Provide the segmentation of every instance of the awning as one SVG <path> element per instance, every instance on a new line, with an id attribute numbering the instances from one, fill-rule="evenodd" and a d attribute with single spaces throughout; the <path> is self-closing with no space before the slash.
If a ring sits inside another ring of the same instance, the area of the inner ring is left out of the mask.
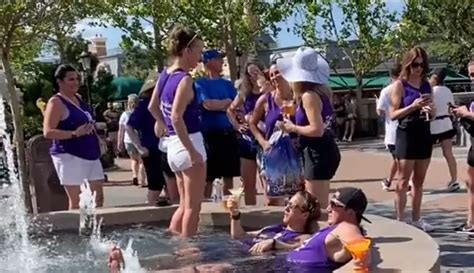
<path id="1" fill-rule="evenodd" d="M 336 90 L 347 90 L 351 89 L 355 90 L 357 87 L 357 82 L 355 76 L 352 74 L 341 74 L 337 75 L 333 74 L 330 77 L 329 81 L 331 89 Z M 363 79 L 363 89 L 381 89 L 389 84 L 390 80 L 389 71 L 385 72 L 379 72 L 373 73 L 366 75 Z M 445 83 L 450 85 L 453 84 L 462 84 L 464 83 L 469 84 L 471 79 L 454 71 L 449 68 L 445 79 Z M 430 75 L 432 71 L 431 69 Z"/>
<path id="2" fill-rule="evenodd" d="M 112 80 L 112 84 L 116 87 L 116 91 L 112 96 L 112 100 L 126 100 L 128 95 L 133 94 L 138 94 L 143 84 L 143 81 L 133 77 L 117 77 Z"/>

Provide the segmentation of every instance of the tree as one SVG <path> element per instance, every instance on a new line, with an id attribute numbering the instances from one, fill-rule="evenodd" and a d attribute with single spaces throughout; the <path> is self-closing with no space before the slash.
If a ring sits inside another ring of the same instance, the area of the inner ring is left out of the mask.
<path id="1" fill-rule="evenodd" d="M 299 1 L 306 20 L 296 26 L 296 33 L 301 35 L 307 45 L 315 47 L 326 47 L 332 44 L 341 49 L 344 54 L 342 58 L 349 62 L 357 82 L 356 94 L 359 101 L 362 95 L 363 83 L 363 77 L 370 73 L 373 69 L 402 52 L 401 43 L 395 39 L 400 33 L 400 29 L 397 25 L 399 19 L 396 12 L 390 12 L 386 7 L 385 1 L 378 0 L 370 1 L 348 1 L 342 0 L 332 1 L 323 0 L 319 1 Z M 340 25 L 336 25 L 335 12 L 336 7 L 341 10 L 343 19 Z M 337 72 L 338 65 L 336 60 L 329 60 L 333 69 Z"/>
<path id="2" fill-rule="evenodd" d="M 25 204 L 28 211 L 32 212 L 32 207 L 29 182 L 27 178 L 25 152 L 24 134 L 21 119 L 20 103 L 14 83 L 14 79 L 11 61 L 13 55 L 18 56 L 23 54 L 23 46 L 28 44 L 32 41 L 38 41 L 45 37 L 47 32 L 52 28 L 51 22 L 55 21 L 56 12 L 59 5 L 54 1 L 42 0 L 44 1 L 9 1 L 0 5 L 0 36 L 0 56 L 2 65 L 5 72 L 7 87 L 6 99 L 11 109 L 14 128 L 14 143 L 16 147 L 16 153 L 18 160 L 18 174 L 23 187 Z"/>
<path id="3" fill-rule="evenodd" d="M 183 24 L 192 26 L 197 29 L 208 45 L 210 47 L 222 48 L 226 52 L 228 61 L 231 79 L 236 81 L 237 77 L 237 66 L 236 62 L 237 50 L 245 54 L 250 54 L 255 53 L 257 49 L 261 49 L 261 45 L 258 40 L 258 36 L 270 32 L 275 35 L 279 30 L 275 24 L 281 21 L 292 13 L 292 6 L 291 1 L 277 1 L 247 0 L 226 1 L 224 0 L 183 0 L 177 7 L 183 15 L 178 18 Z"/>
<path id="4" fill-rule="evenodd" d="M 119 27 L 127 33 L 124 40 L 127 51 L 141 44 L 151 54 L 158 70 L 162 68 L 166 59 L 165 41 L 170 30 L 177 22 L 198 30 L 199 34 L 203 37 L 209 47 L 223 48 L 226 52 L 232 79 L 236 79 L 236 51 L 238 47 L 241 52 L 255 52 L 258 46 L 255 39 L 266 30 L 277 31 L 276 24 L 292 12 L 286 8 L 288 1 L 280 0 L 271 2 L 260 0 L 237 0 L 233 1 L 217 0 L 189 0 L 175 1 L 159 0 L 147 1 L 143 0 L 121 1 L 116 0 L 102 6 L 102 11 L 115 27 Z"/>
<path id="5" fill-rule="evenodd" d="M 474 25 L 471 23 L 474 22 L 474 6 L 472 0 L 447 0 L 443 1 L 427 0 L 406 0 L 407 11 L 405 15 L 405 19 L 408 24 L 417 25 L 421 31 L 418 32 L 424 39 L 427 43 L 429 51 L 435 55 L 443 57 L 456 68 L 460 69 L 465 68 L 471 57 L 474 56 Z"/>
<path id="6" fill-rule="evenodd" d="M 123 62 L 123 74 L 126 76 L 132 76 L 142 80 L 145 80 L 149 74 L 149 71 L 153 70 L 155 66 L 156 61 L 148 56 L 152 54 L 150 49 L 145 48 L 139 45 L 135 45 L 133 42 L 128 39 L 124 39 L 121 44 L 125 58 Z"/>

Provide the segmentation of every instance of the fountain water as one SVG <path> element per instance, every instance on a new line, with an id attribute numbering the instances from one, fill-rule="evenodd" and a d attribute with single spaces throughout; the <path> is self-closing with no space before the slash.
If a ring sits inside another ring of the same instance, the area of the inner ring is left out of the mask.
<path id="1" fill-rule="evenodd" d="M 40 266 L 43 264 L 38 263 L 40 253 L 40 249 L 30 243 L 28 235 L 28 227 L 29 223 L 24 202 L 23 200 L 24 196 L 21 184 L 19 180 L 15 165 L 15 160 L 10 138 L 7 132 L 7 124 L 5 114 L 5 106 L 2 98 L 0 98 L 0 134 L 4 137 L 2 138 L 8 171 L 9 185 L 5 186 L 6 182 L 2 187 L 5 194 L 0 203 L 0 238 L 4 239 L 2 254 L 0 257 L 0 262 L 3 272 L 41 272 Z"/>

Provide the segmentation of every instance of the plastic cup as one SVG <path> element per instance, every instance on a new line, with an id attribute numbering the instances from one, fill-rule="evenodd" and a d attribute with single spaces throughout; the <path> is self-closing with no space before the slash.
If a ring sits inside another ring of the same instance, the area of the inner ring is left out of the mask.
<path id="1" fill-rule="evenodd" d="M 367 255 L 370 249 L 371 241 L 371 240 L 367 238 L 363 238 L 365 239 L 362 239 L 345 243 L 345 245 L 346 249 L 350 252 L 353 257 L 355 261 L 355 265 L 353 268 L 354 272 L 369 272 L 369 268 L 367 266 Z"/>

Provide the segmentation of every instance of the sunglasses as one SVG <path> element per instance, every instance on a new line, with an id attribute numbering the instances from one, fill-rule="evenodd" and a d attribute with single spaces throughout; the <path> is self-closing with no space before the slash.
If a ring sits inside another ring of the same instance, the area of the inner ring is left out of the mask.
<path id="1" fill-rule="evenodd" d="M 424 63 L 423 62 L 417 63 L 419 62 L 412 62 L 411 65 L 411 67 L 415 69 L 423 66 Z"/>
<path id="2" fill-rule="evenodd" d="M 285 210 L 287 212 L 289 212 L 291 210 L 297 209 L 301 211 L 301 212 L 305 212 L 305 210 L 299 206 L 295 204 L 293 204 L 290 202 L 286 205 Z"/>
<path id="3" fill-rule="evenodd" d="M 187 44 L 186 47 L 187 48 L 189 48 L 194 41 L 199 35 L 200 34 L 196 33 Z"/>
<path id="4" fill-rule="evenodd" d="M 330 200 L 329 203 L 330 207 L 333 208 L 344 208 L 345 206 L 333 200 Z"/>

